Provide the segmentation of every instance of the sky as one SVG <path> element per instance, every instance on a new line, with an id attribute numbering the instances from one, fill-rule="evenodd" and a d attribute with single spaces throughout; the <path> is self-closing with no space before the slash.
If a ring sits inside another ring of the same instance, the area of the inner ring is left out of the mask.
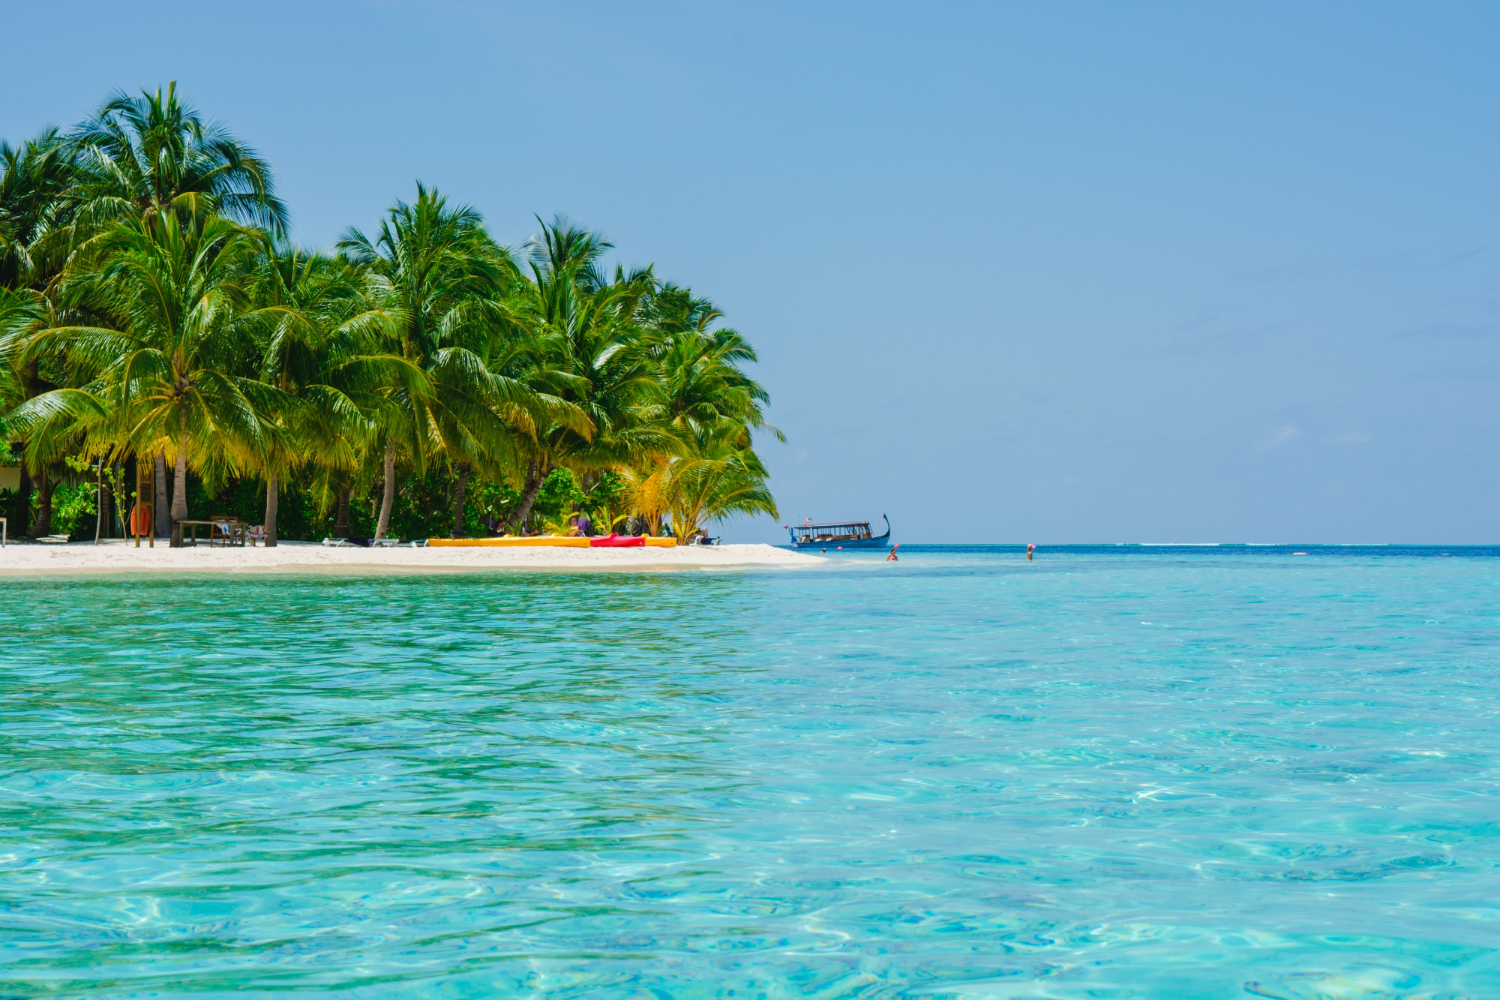
<path id="1" fill-rule="evenodd" d="M 783 517 L 727 524 L 727 541 L 784 541 L 788 521 L 890 517 L 897 542 L 1500 542 L 1500 5 L 1485 3 L 598 3 L 0 3 L 0 136 L 11 141 L 80 119 L 117 88 L 134 92 L 169 82 L 271 160 L 299 242 L 326 247 L 350 224 L 368 228 L 419 180 L 481 211 L 499 240 L 517 247 L 556 213 L 605 233 L 626 265 L 643 265 L 712 299 L 760 351 L 754 373 L 772 393 L 771 420 L 789 440 L 761 442 Z"/>

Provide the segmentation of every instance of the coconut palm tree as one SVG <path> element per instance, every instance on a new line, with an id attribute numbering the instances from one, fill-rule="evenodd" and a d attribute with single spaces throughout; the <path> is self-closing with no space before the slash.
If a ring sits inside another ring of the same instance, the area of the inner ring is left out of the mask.
<path id="1" fill-rule="evenodd" d="M 278 237 L 285 233 L 289 213 L 275 194 L 271 168 L 254 150 L 216 122 L 208 121 L 178 96 L 174 81 L 165 90 L 144 91 L 137 98 L 118 91 L 70 135 L 81 176 L 70 195 L 77 204 L 79 222 L 94 233 L 116 220 L 135 217 L 149 223 L 170 213 L 203 217 L 213 214 L 265 228 Z"/>
<path id="2" fill-rule="evenodd" d="M 601 236 L 557 218 L 528 243 L 531 280 L 520 285 L 513 307 L 532 334 L 503 367 L 537 391 L 564 402 L 588 418 L 586 427 L 564 419 L 543 420 L 526 440 L 522 494 L 513 520 L 518 527 L 525 521 L 551 470 L 564 467 L 585 475 L 606 469 L 623 468 L 680 451 L 679 442 L 663 427 L 651 421 L 646 408 L 657 377 L 638 316 L 641 304 L 655 283 L 650 271 L 617 272 L 612 282 L 603 280 L 598 261 L 612 245 Z"/>
<path id="3" fill-rule="evenodd" d="M 660 373 L 656 401 L 661 410 L 656 416 L 678 433 L 689 437 L 701 428 L 714 427 L 726 421 L 740 424 L 742 431 L 736 443 L 739 448 L 750 448 L 752 431 L 765 429 L 779 440 L 786 440 L 779 430 L 765 422 L 764 407 L 770 400 L 767 391 L 744 373 L 739 364 L 757 360 L 754 350 L 736 330 L 712 327 L 722 314 L 705 299 L 693 297 L 685 290 L 667 284 L 652 297 L 650 323 L 656 339 L 651 353 Z"/>
<path id="4" fill-rule="evenodd" d="M 295 405 L 287 395 L 243 373 L 252 352 L 243 320 L 251 307 L 248 285 L 254 260 L 268 249 L 265 234 L 219 216 L 172 212 L 150 219 L 133 217 L 116 224 L 98 239 L 99 269 L 77 277 L 77 294 L 96 314 L 113 322 L 56 324 L 29 337 L 22 359 L 51 356 L 92 377 L 83 387 L 56 389 L 21 404 L 10 420 L 30 432 L 29 452 L 70 432 L 91 435 L 96 450 L 105 439 L 127 444 L 138 455 L 171 454 L 175 467 L 172 523 L 188 518 L 186 479 L 189 463 L 214 477 L 261 465 L 271 442 L 262 415 Z"/>
<path id="5" fill-rule="evenodd" d="M 659 465 L 654 486 L 658 507 L 670 513 L 673 533 L 681 542 L 690 539 L 712 521 L 720 521 L 732 515 L 764 513 L 774 518 L 778 516 L 774 498 L 766 485 L 768 473 L 753 449 L 738 446 L 744 426 L 730 419 L 709 427 L 696 428 L 688 456 L 673 458 Z"/>
<path id="6" fill-rule="evenodd" d="M 216 122 L 207 121 L 178 95 L 174 81 L 165 90 L 145 91 L 137 98 L 118 91 L 66 137 L 75 176 L 63 200 L 69 209 L 68 251 L 82 267 L 89 267 L 92 241 L 119 219 L 136 218 L 148 224 L 169 212 L 200 216 L 216 213 L 244 223 L 263 226 L 278 236 L 285 234 L 288 211 L 275 195 L 271 168 L 254 150 Z M 157 530 L 164 535 L 168 529 L 167 476 L 164 455 L 154 454 Z"/>
<path id="7" fill-rule="evenodd" d="M 71 220 L 71 204 L 67 196 L 78 177 L 75 149 L 51 129 L 15 148 L 0 140 L 0 288 L 40 290 L 61 268 L 58 234 Z"/>
<path id="8" fill-rule="evenodd" d="M 397 318 L 370 304 L 362 271 L 348 260 L 293 248 L 264 257 L 252 285 L 257 307 L 245 320 L 260 333 L 261 379 L 300 404 L 266 416 L 275 433 L 268 434 L 263 473 L 267 483 L 265 526 L 267 545 L 275 545 L 279 479 L 294 466 L 311 465 L 324 502 L 335 497 L 347 527 L 349 477 L 363 465 L 374 424 L 372 417 L 386 402 L 388 386 L 401 386 L 409 395 L 426 396 L 432 389 L 424 373 L 407 359 L 380 351 L 395 338 Z"/>
<path id="9" fill-rule="evenodd" d="M 209 481 L 247 473 L 265 477 L 267 529 L 274 545 L 280 494 L 293 470 L 308 470 L 318 504 L 338 503 L 346 535 L 351 488 L 378 475 L 383 484 L 377 535 L 389 533 L 399 466 L 420 473 L 439 460 L 453 472 L 453 532 L 461 533 L 466 479 L 503 480 L 521 490 L 515 522 L 524 524 L 549 473 L 564 468 L 614 506 L 623 480 L 636 514 L 658 529 L 667 516 L 684 537 L 708 521 L 737 512 L 774 510 L 752 439 L 766 424 L 767 393 L 743 370 L 755 353 L 709 300 L 656 278 L 651 269 L 605 274 L 602 262 L 611 245 L 598 234 L 555 218 L 529 243 L 526 273 L 485 231 L 479 216 L 419 184 L 415 201 L 395 204 L 372 235 L 349 229 L 336 259 L 285 245 L 286 209 L 275 196 L 270 168 L 251 148 L 183 102 L 174 85 L 132 97 L 119 92 L 70 133 L 49 132 L 15 148 L 0 143 L 0 406 L 8 439 L 23 444 L 26 490 L 39 483 L 42 509 L 31 530 L 47 530 L 47 498 L 63 457 L 98 456 L 114 463 L 130 454 L 155 465 L 160 533 L 187 516 L 186 477 L 190 467 Z M 168 461 L 177 488 L 168 513 Z"/>
<path id="10" fill-rule="evenodd" d="M 17 349 L 27 336 L 63 312 L 57 296 L 66 258 L 66 231 L 72 213 L 66 195 L 78 175 L 72 148 L 53 129 L 16 147 L 0 141 L 0 292 L 6 293 L 4 329 L 0 331 L 0 363 L 11 406 L 59 386 L 64 378 L 54 365 L 41 365 L 35 358 L 22 364 Z M 30 460 L 23 459 L 21 492 L 28 501 L 36 484 L 39 503 L 28 532 L 34 537 L 51 532 L 51 498 L 56 476 L 37 461 L 56 461 L 56 456 L 44 459 L 35 451 Z"/>
<path id="11" fill-rule="evenodd" d="M 490 238 L 478 213 L 469 207 L 451 206 L 436 191 L 419 184 L 414 203 L 397 202 L 372 237 L 351 228 L 339 242 L 340 249 L 368 273 L 370 295 L 395 320 L 387 352 L 405 359 L 425 374 L 427 391 L 416 392 L 410 379 L 388 385 L 384 403 L 372 413 L 383 448 L 383 493 L 376 537 L 387 534 L 395 490 L 395 463 L 402 456 L 420 473 L 433 455 L 442 455 L 456 466 L 481 460 L 513 461 L 518 427 L 526 428 L 538 413 L 560 411 L 521 381 L 491 369 L 490 360 L 503 354 L 522 330 L 504 302 L 518 274 L 510 255 Z M 578 418 L 564 414 L 560 418 L 578 424 Z"/>

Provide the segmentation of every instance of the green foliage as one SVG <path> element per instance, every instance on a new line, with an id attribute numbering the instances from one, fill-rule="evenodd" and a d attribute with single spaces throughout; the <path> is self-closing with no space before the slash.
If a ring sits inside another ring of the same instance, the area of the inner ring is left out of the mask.
<path id="1" fill-rule="evenodd" d="M 574 473 L 567 469 L 557 469 L 552 471 L 543 484 L 533 508 L 536 515 L 543 519 L 554 519 L 565 512 L 571 513 L 584 503 L 587 497 L 579 486 Z"/>
<path id="2" fill-rule="evenodd" d="M 7 518 L 8 533 L 13 537 L 24 533 L 30 524 L 31 499 L 18 490 L 0 490 L 0 516 Z"/>
<path id="3" fill-rule="evenodd" d="M 265 482 L 278 482 L 277 537 L 311 541 L 333 533 L 336 497 L 352 483 L 351 534 L 441 537 L 452 533 L 460 469 L 466 470 L 461 530 L 479 536 L 498 523 L 559 524 L 581 509 L 604 531 L 632 517 L 657 528 L 667 516 L 688 526 L 740 513 L 775 511 L 751 435 L 764 428 L 767 393 L 742 370 L 756 353 L 709 300 L 656 277 L 653 269 L 605 272 L 605 237 L 559 219 L 542 225 L 521 256 L 494 240 L 478 214 L 419 184 L 414 202 L 397 202 L 369 235 L 351 227 L 333 256 L 289 246 L 269 165 L 225 129 L 202 118 L 171 87 L 133 97 L 118 93 L 72 132 L 48 132 L 19 148 L 0 144 L 0 440 L 14 444 L 32 472 L 68 463 L 84 478 L 104 460 L 110 490 L 126 511 L 132 486 L 115 468 L 163 457 L 169 466 L 173 518 L 231 514 L 255 525 L 265 521 Z M 92 515 L 95 485 L 57 489 L 53 514 L 56 530 L 75 529 Z M 20 533 L 35 497 L 0 496 Z M 381 498 L 392 501 L 386 526 Z"/>
<path id="4" fill-rule="evenodd" d="M 520 493 L 507 484 L 473 478 L 469 483 L 466 493 L 465 518 L 465 535 L 472 537 L 481 537 L 489 533 L 489 525 L 492 521 L 501 532 L 512 517 L 520 500 Z"/>
<path id="5" fill-rule="evenodd" d="M 76 485 L 61 484 L 55 487 L 52 497 L 52 532 L 59 534 L 67 534 L 74 538 L 93 537 L 97 515 L 97 488 L 95 483 L 80 483 Z"/>

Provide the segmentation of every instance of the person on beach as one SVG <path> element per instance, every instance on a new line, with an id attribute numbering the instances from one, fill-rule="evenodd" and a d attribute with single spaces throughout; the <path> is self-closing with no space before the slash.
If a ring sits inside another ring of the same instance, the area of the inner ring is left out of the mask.
<path id="1" fill-rule="evenodd" d="M 1035 547 L 1034 543 L 1028 543 L 1027 548 L 1027 555 L 1028 561 L 1032 561 Z"/>

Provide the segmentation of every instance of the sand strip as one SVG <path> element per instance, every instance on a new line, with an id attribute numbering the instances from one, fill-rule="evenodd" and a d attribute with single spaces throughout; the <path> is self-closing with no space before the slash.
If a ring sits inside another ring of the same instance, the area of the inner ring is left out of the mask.
<path id="1" fill-rule="evenodd" d="M 15 543 L 0 549 L 0 576 L 157 572 L 379 574 L 517 570 L 588 570 L 597 571 L 736 568 L 752 567 L 789 568 L 814 566 L 827 562 L 819 557 L 761 544 L 656 548 L 576 548 L 554 547 L 514 548 L 478 547 L 442 548 L 334 548 L 306 542 L 283 542 L 275 548 L 235 548 L 199 546 L 172 549 L 163 544 L 147 549 L 119 539 L 103 543 L 79 542 L 59 545 Z"/>

